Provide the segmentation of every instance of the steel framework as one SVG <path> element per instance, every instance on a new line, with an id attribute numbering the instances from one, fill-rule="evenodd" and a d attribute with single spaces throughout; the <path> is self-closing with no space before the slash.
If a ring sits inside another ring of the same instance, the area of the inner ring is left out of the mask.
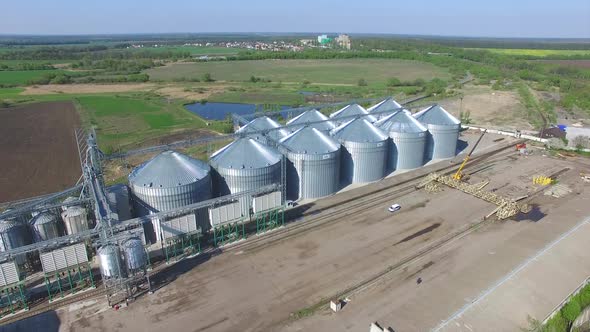
<path id="1" fill-rule="evenodd" d="M 14 314 L 18 310 L 29 310 L 25 289 L 24 281 L 20 281 L 18 282 L 4 287 L 0 289 L 0 318 L 1 318 L 9 314 Z"/>
<path id="2" fill-rule="evenodd" d="M 58 295 L 61 299 L 68 294 L 74 294 L 85 288 L 96 288 L 92 268 L 89 262 L 49 273 L 44 273 L 44 280 L 48 295 L 49 301 L 51 303 Z"/>

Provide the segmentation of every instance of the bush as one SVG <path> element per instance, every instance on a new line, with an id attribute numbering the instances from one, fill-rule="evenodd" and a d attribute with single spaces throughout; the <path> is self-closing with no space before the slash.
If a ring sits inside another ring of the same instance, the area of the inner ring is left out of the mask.
<path id="1" fill-rule="evenodd" d="M 357 86 L 366 86 L 368 85 L 365 79 L 364 78 L 360 78 L 362 79 L 359 79 L 357 84 L 359 85 Z"/>
<path id="2" fill-rule="evenodd" d="M 561 311 L 563 316 L 568 322 L 573 322 L 581 312 L 581 309 L 579 301 L 577 297 L 577 296 L 573 297 L 572 297 L 570 301 L 563 307 Z"/>
<path id="3" fill-rule="evenodd" d="M 205 73 L 204 75 L 203 73 L 202 80 L 204 82 L 213 82 L 214 80 L 211 75 L 210 73 Z"/>
<path id="4" fill-rule="evenodd" d="M 402 86 L 402 82 L 397 78 L 390 78 L 387 82 L 387 86 L 390 87 Z"/>

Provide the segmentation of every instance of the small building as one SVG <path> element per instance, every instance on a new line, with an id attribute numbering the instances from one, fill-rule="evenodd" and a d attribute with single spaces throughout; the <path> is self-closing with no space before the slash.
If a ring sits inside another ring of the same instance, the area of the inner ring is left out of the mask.
<path id="1" fill-rule="evenodd" d="M 325 34 L 321 35 L 320 34 L 317 38 L 318 43 L 322 45 L 325 45 L 330 43 L 331 41 L 332 43 L 332 39 L 330 38 Z"/>
<path id="2" fill-rule="evenodd" d="M 335 40 L 339 47 L 350 50 L 351 48 L 351 41 L 350 36 L 349 36 L 345 34 L 340 34 Z"/>

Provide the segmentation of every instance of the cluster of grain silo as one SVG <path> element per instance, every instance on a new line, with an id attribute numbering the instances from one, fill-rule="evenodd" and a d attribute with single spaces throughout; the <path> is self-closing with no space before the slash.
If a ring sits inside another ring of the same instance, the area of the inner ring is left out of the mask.
<path id="1" fill-rule="evenodd" d="M 428 131 L 426 151 L 425 156 L 427 160 L 451 158 L 455 156 L 460 127 L 460 121 L 450 114 L 440 106 L 435 104 L 413 115 L 416 119 L 427 127 Z"/>
<path id="2" fill-rule="evenodd" d="M 115 278 L 134 275 L 138 272 L 145 270 L 148 264 L 148 258 L 142 240 L 134 236 L 123 241 L 120 245 L 114 244 L 109 244 L 102 246 L 97 250 L 97 254 L 101 275 L 106 279 Z"/>
<path id="3" fill-rule="evenodd" d="M 305 126 L 309 126 L 317 129 L 321 131 L 328 132 L 336 127 L 329 119 L 329 118 L 317 110 L 313 109 L 304 112 L 287 122 L 290 131 L 293 132 L 302 128 Z M 313 122 L 325 121 L 320 123 L 315 123 Z"/>
<path id="4" fill-rule="evenodd" d="M 420 167 L 424 164 L 424 157 L 427 135 L 427 131 L 426 127 L 413 118 L 409 111 L 403 110 L 386 116 L 374 124 L 387 133 L 392 140 L 389 146 L 388 168 L 392 171 L 394 170 L 409 169 Z"/>
<path id="5" fill-rule="evenodd" d="M 341 177 L 343 184 L 373 182 L 386 176 L 386 165 L 388 149 L 388 136 L 364 118 L 358 118 L 345 123 L 329 133 L 342 144 L 341 159 Z"/>
<path id="6" fill-rule="evenodd" d="M 368 113 L 363 107 L 357 104 L 350 104 L 331 114 L 330 113 L 330 118 L 334 123 L 334 124 L 338 126 L 353 119 L 355 116 L 362 117 L 372 123 L 376 121 L 376 118 Z"/>
<path id="7" fill-rule="evenodd" d="M 287 196 L 293 199 L 304 199 L 321 197 L 333 194 L 339 189 L 340 157 L 340 144 L 332 138 L 323 132 L 315 128 L 309 127 L 304 127 L 281 140 L 280 150 L 288 157 L 287 172 Z"/>

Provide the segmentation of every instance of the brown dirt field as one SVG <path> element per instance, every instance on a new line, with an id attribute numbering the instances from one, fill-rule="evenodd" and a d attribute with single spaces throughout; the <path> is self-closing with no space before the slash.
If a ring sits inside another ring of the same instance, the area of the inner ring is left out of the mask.
<path id="1" fill-rule="evenodd" d="M 2 156 L 0 168 L 0 202 L 11 201 L 59 191 L 73 186 L 81 174 L 77 149 L 74 133 L 74 129 L 80 126 L 80 120 L 74 105 L 70 102 L 47 102 L 9 108 L 0 108 L 0 152 Z"/>
<path id="2" fill-rule="evenodd" d="M 98 93 L 140 91 L 153 89 L 156 85 L 152 84 L 139 83 L 141 84 L 83 84 L 61 85 L 54 85 L 54 84 L 26 87 L 25 91 L 20 94 L 25 95 L 39 95 L 65 93 L 69 94 Z"/>
<path id="3" fill-rule="evenodd" d="M 590 68 L 590 60 L 539 60 L 540 62 L 560 65 L 577 67 L 582 68 Z"/>
<path id="4" fill-rule="evenodd" d="M 199 100 L 207 98 L 212 95 L 224 92 L 228 86 L 218 85 L 209 85 L 205 87 L 193 87 L 177 86 L 171 85 L 173 86 L 166 86 L 155 90 L 155 92 L 162 95 L 167 97 L 184 99 L 193 100 Z"/>

